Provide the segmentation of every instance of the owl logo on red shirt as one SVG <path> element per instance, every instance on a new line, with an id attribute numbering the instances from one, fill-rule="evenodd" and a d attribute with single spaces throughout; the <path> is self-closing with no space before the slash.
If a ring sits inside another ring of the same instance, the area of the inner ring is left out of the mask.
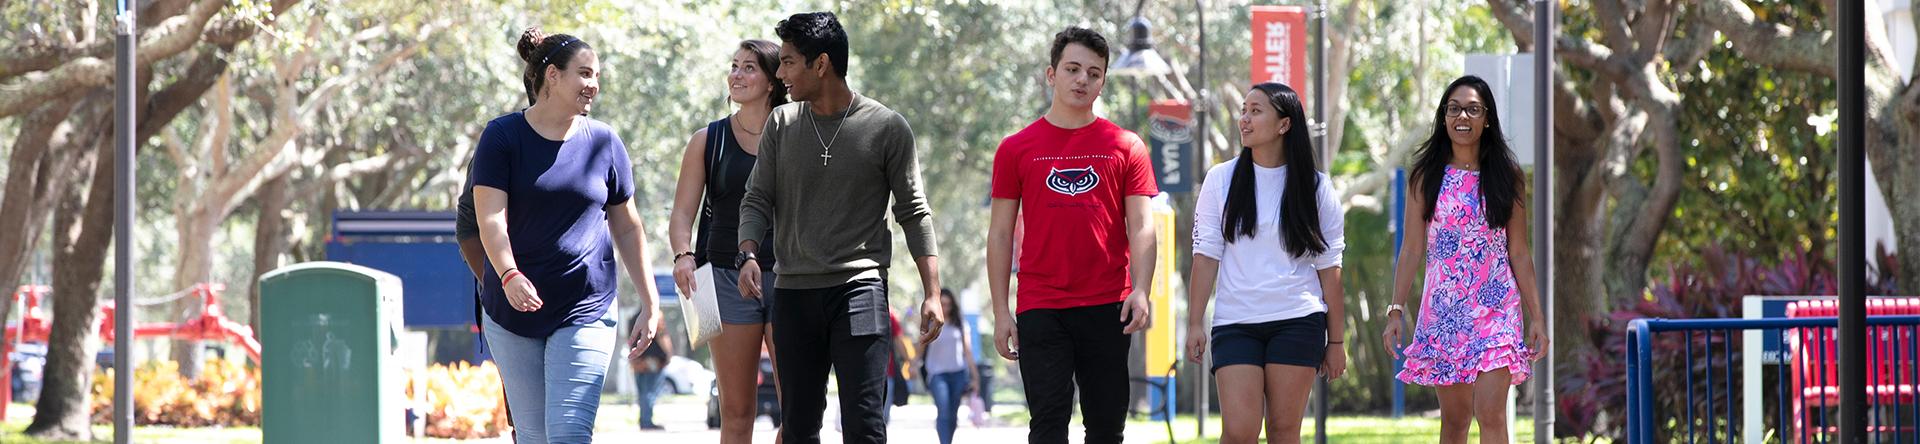
<path id="1" fill-rule="evenodd" d="M 1056 192 L 1070 196 L 1081 194 L 1092 190 L 1098 185 L 1100 178 L 1091 165 L 1083 168 L 1073 169 L 1064 169 L 1050 168 L 1050 173 L 1047 177 L 1046 182 L 1048 188 Z"/>

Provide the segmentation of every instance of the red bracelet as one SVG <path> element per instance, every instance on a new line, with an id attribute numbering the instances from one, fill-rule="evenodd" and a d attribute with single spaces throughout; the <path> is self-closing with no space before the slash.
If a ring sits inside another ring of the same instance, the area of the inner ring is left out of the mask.
<path id="1" fill-rule="evenodd" d="M 511 281 L 515 277 L 522 277 L 524 274 L 517 270 L 513 270 L 508 272 L 506 276 L 502 278 L 501 282 L 503 286 L 507 283 Z"/>

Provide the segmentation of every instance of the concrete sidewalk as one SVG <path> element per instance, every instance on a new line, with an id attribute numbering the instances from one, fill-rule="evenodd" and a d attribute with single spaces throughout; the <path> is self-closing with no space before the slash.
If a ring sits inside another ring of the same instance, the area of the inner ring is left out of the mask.
<path id="1" fill-rule="evenodd" d="M 597 442 L 641 442 L 718 443 L 719 431 L 706 428 L 706 409 L 704 397 L 674 396 L 662 399 L 655 409 L 655 421 L 667 429 L 662 431 L 639 431 L 637 424 L 638 409 L 630 402 L 604 403 L 599 414 L 596 438 Z M 909 405 L 894 408 L 888 434 L 890 443 L 914 444 L 939 442 L 935 430 L 936 409 L 922 397 L 915 397 Z M 1028 428 L 1023 424 L 1013 426 L 988 424 L 983 427 L 975 427 L 969 420 L 970 411 L 962 407 L 960 424 L 955 434 L 955 442 L 966 443 L 1016 444 L 1027 442 Z M 1166 439 L 1165 430 L 1158 428 L 1132 427 L 1127 432 L 1127 441 L 1132 442 L 1161 442 Z M 837 403 L 830 399 L 825 426 L 821 431 L 822 442 L 841 443 L 841 436 L 832 425 L 837 421 Z M 773 443 L 775 430 L 771 422 L 765 417 L 759 417 L 755 425 L 754 443 Z M 1023 417 L 1024 406 L 1017 404 L 995 405 L 995 412 L 1003 416 Z M 1075 417 L 1071 442 L 1081 442 L 1079 421 Z M 505 438 L 475 442 L 510 444 Z"/>

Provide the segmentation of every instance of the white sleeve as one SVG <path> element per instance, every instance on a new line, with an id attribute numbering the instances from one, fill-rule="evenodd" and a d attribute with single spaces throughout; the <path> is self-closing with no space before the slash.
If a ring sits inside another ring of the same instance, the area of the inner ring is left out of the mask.
<path id="1" fill-rule="evenodd" d="M 1319 179 L 1320 185 L 1317 190 L 1319 217 L 1323 237 L 1327 243 L 1326 250 L 1312 259 L 1312 265 L 1316 271 L 1341 266 L 1345 247 L 1344 230 L 1344 209 L 1334 193 L 1331 178 L 1322 173 Z"/>
<path id="2" fill-rule="evenodd" d="M 1216 166 L 1207 175 L 1203 181 L 1194 211 L 1194 220 L 1192 236 L 1193 252 L 1219 261 L 1223 258 L 1225 245 L 1222 233 L 1222 213 L 1225 197 L 1225 190 L 1231 179 L 1231 174 L 1218 174 L 1224 170 L 1230 172 L 1230 168 Z"/>

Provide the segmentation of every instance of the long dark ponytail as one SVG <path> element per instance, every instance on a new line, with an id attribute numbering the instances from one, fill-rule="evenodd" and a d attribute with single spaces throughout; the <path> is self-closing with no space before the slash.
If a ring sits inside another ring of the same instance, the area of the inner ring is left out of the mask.
<path id="1" fill-rule="evenodd" d="M 1497 107 L 1489 84 L 1477 76 L 1467 75 L 1453 81 L 1442 94 L 1435 112 L 1435 122 L 1432 134 L 1420 147 L 1415 156 L 1412 179 L 1421 186 L 1419 191 L 1426 201 L 1423 219 L 1431 223 L 1443 182 L 1446 168 L 1452 157 L 1452 143 L 1447 133 L 1448 127 L 1446 116 L 1447 100 L 1456 89 L 1466 86 L 1475 89 L 1482 99 L 1488 126 L 1481 134 L 1479 150 L 1480 178 L 1479 191 L 1484 198 L 1484 209 L 1488 227 L 1506 228 L 1524 186 L 1520 167 L 1514 159 L 1502 130 Z"/>
<path id="2" fill-rule="evenodd" d="M 1282 137 L 1282 145 L 1287 171 L 1280 207 L 1283 247 L 1294 257 L 1323 253 L 1328 247 L 1320 225 L 1318 203 L 1319 174 L 1307 128 L 1307 122 L 1299 96 L 1293 89 L 1281 83 L 1267 82 L 1252 87 L 1267 95 L 1279 118 L 1291 118 L 1292 126 Z M 1243 147 L 1236 163 L 1224 206 L 1223 233 L 1227 242 L 1233 242 L 1238 235 L 1254 238 L 1258 224 L 1257 191 L 1250 147 Z"/>

